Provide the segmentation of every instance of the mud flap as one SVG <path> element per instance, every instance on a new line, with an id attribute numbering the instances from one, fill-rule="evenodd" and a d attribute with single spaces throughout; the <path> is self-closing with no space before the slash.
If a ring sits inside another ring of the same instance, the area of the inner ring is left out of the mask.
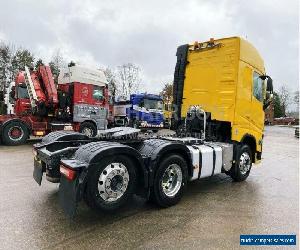
<path id="1" fill-rule="evenodd" d="M 45 170 L 43 169 L 43 165 L 40 159 L 39 161 L 35 156 L 34 161 L 34 166 L 33 177 L 36 182 L 40 185 L 41 185 L 43 173 Z"/>
<path id="2" fill-rule="evenodd" d="M 80 176 L 76 177 L 76 179 L 72 181 L 70 181 L 63 175 L 62 174 L 60 179 L 59 194 L 59 201 L 65 213 L 71 218 L 73 218 L 76 214 L 78 202 L 82 199 L 83 185 L 83 181 L 85 177 L 84 173 L 83 172 Z"/>

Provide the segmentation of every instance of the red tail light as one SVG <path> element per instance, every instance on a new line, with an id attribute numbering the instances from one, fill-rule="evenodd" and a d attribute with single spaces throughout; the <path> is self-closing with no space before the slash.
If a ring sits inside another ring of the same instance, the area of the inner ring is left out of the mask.
<path id="1" fill-rule="evenodd" d="M 67 166 L 61 165 L 60 166 L 60 173 L 64 175 L 68 180 L 74 180 L 76 176 L 76 171 L 75 171 L 71 169 L 66 167 Z"/>

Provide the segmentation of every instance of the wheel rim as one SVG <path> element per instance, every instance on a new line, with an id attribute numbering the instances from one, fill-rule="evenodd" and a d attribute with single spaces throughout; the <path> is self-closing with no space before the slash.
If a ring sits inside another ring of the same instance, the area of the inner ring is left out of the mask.
<path id="1" fill-rule="evenodd" d="M 93 135 L 93 130 L 90 128 L 85 127 L 85 128 L 82 129 L 82 133 L 89 137 L 92 137 Z"/>
<path id="2" fill-rule="evenodd" d="M 8 134 L 9 138 L 13 141 L 18 141 L 23 137 L 24 133 L 23 129 L 21 127 L 17 126 L 14 126 L 10 128 L 8 132 Z"/>
<path id="3" fill-rule="evenodd" d="M 166 196 L 171 197 L 175 196 L 177 194 L 181 187 L 182 181 L 182 171 L 179 165 L 175 164 L 171 164 L 165 171 L 161 182 L 162 188 L 163 191 Z"/>
<path id="4" fill-rule="evenodd" d="M 242 175 L 244 175 L 250 170 L 251 164 L 251 159 L 250 155 L 246 152 L 245 152 L 241 154 L 239 164 L 239 168 Z"/>
<path id="5" fill-rule="evenodd" d="M 100 197 L 105 201 L 108 202 L 113 202 L 119 199 L 123 196 L 127 189 L 129 181 L 129 176 L 128 171 L 124 164 L 120 163 L 112 163 L 105 167 L 105 168 L 101 173 L 99 177 L 98 185 L 98 189 Z"/>

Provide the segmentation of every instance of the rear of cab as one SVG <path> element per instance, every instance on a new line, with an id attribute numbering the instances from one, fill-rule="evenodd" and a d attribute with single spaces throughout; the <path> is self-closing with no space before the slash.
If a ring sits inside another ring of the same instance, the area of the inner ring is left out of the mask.
<path id="1" fill-rule="evenodd" d="M 231 37 L 217 40 L 212 40 L 201 45 L 205 49 L 197 49 L 198 44 L 190 45 L 187 56 L 187 65 L 185 71 L 185 75 L 181 113 L 181 117 L 184 117 L 191 105 L 199 105 L 207 112 L 211 113 L 211 119 L 219 121 L 230 122 L 231 126 L 231 140 L 240 142 L 247 136 L 255 140 L 255 161 L 260 158 L 262 150 L 262 141 L 264 125 L 264 115 L 263 104 L 265 92 L 265 82 L 258 77 L 265 74 L 264 63 L 258 52 L 250 43 L 243 39 L 238 37 Z M 210 47 L 209 43 L 214 45 Z"/>

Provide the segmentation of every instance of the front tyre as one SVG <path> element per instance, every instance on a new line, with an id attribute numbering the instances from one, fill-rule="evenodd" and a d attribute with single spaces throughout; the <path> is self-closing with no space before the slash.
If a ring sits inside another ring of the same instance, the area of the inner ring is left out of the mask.
<path id="1" fill-rule="evenodd" d="M 243 146 L 238 146 L 237 151 L 235 162 L 231 169 L 229 173 L 233 180 L 237 181 L 238 182 L 246 180 L 250 173 L 252 165 L 252 153 L 250 147 L 247 145 L 241 145 Z"/>
<path id="2" fill-rule="evenodd" d="M 89 137 L 95 137 L 97 134 L 97 128 L 95 124 L 91 122 L 84 122 L 80 124 L 80 127 L 79 132 Z"/>
<path id="3" fill-rule="evenodd" d="M 136 180 L 136 171 L 134 163 L 126 156 L 120 155 L 121 156 L 108 157 L 102 160 L 98 164 L 93 167 L 89 173 L 85 196 L 87 203 L 91 208 L 108 212 L 111 212 L 123 206 L 127 201 L 131 199 L 134 192 L 135 192 Z"/>
<path id="4" fill-rule="evenodd" d="M 160 206 L 163 207 L 168 207 L 177 204 L 180 200 L 183 194 L 184 188 L 187 183 L 188 174 L 187 165 L 184 159 L 181 156 L 173 154 L 163 159 L 159 165 L 155 175 L 154 183 L 152 188 L 151 193 L 150 199 Z"/>

